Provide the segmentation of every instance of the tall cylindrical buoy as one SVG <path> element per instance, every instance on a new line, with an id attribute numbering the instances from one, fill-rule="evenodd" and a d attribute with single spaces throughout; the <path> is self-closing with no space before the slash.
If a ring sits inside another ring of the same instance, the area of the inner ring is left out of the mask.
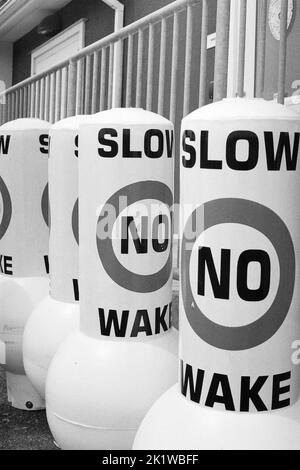
<path id="1" fill-rule="evenodd" d="M 62 341 L 72 332 L 79 329 L 79 318 L 78 245 L 79 241 L 78 234 L 78 141 L 79 123 L 86 119 L 86 116 L 77 116 L 64 119 L 55 124 L 50 131 L 49 174 L 50 228 L 49 254 L 50 274 L 50 293 L 36 308 L 28 320 L 24 333 L 23 348 L 24 367 L 28 377 L 43 398 L 45 395 L 45 385 L 49 364 Z"/>
<path id="2" fill-rule="evenodd" d="M 299 399 L 300 377 L 299 361 L 300 353 L 300 284 L 299 271 L 300 227 L 299 223 L 300 185 L 299 167 L 300 117 L 282 105 L 262 100 L 231 99 L 207 106 L 192 113 L 183 120 L 181 158 L 181 220 L 180 369 L 179 385 L 172 388 L 158 400 L 141 425 L 134 444 L 134 449 L 300 449 L 300 403 Z"/>
<path id="3" fill-rule="evenodd" d="M 47 294 L 49 288 L 48 273 L 48 241 L 49 237 L 48 222 L 48 195 L 47 176 L 49 133 L 50 123 L 36 119 L 19 119 L 3 125 L 0 129 L 0 239 L 0 270 L 1 274 L 0 295 L 1 329 L 0 336 L 6 346 L 6 370 L 8 398 L 14 407 L 27 410 L 39 409 L 44 407 L 44 402 L 27 378 L 24 370 L 22 352 L 22 340 L 24 328 L 28 318 L 34 308 Z"/>
<path id="4" fill-rule="evenodd" d="M 80 126 L 79 148 L 80 252 L 80 283 L 81 331 L 71 336 L 61 345 L 50 366 L 46 386 L 46 403 L 48 422 L 56 442 L 64 449 L 130 449 L 138 426 L 146 412 L 158 397 L 176 381 L 177 369 L 177 333 L 171 328 L 172 278 L 172 250 L 171 246 L 173 190 L 174 137 L 172 124 L 164 118 L 144 110 L 123 108 L 106 111 L 93 116 L 90 121 Z"/>

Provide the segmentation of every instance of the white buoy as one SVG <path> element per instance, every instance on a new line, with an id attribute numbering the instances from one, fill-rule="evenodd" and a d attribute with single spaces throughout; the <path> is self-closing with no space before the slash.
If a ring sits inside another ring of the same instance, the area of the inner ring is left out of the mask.
<path id="1" fill-rule="evenodd" d="M 182 122 L 181 173 L 181 223 L 180 368 L 179 385 L 172 388 L 159 399 L 146 416 L 137 434 L 133 449 L 300 449 L 300 403 L 299 399 L 300 375 L 299 268 L 300 228 L 298 215 L 300 202 L 299 154 L 300 128 L 299 116 L 282 105 L 261 100 L 231 99 L 207 106 L 190 114 Z"/>
<path id="2" fill-rule="evenodd" d="M 24 371 L 22 353 L 22 340 L 25 324 L 34 307 L 46 296 L 49 288 L 48 273 L 48 211 L 47 174 L 49 134 L 50 123 L 36 119 L 19 119 L 0 126 L 0 219 L 0 270 L 1 274 L 0 293 L 1 330 L 0 335 L 6 346 L 6 371 L 8 399 L 14 407 L 27 410 L 39 409 L 44 407 L 44 402 L 27 378 Z"/>
<path id="3" fill-rule="evenodd" d="M 160 394 L 177 381 L 177 334 L 171 327 L 172 278 L 171 217 L 170 209 L 173 203 L 173 126 L 169 121 L 155 114 L 139 109 L 113 109 L 96 115 L 80 127 L 79 195 L 80 205 L 80 287 L 81 331 L 71 336 L 61 345 L 50 366 L 46 384 L 46 405 L 48 422 L 55 440 L 62 449 L 130 449 L 137 429 L 144 415 Z"/>
<path id="4" fill-rule="evenodd" d="M 50 293 L 34 310 L 28 321 L 24 332 L 23 347 L 24 367 L 28 377 L 43 398 L 45 394 L 45 388 L 46 378 L 50 362 L 62 341 L 72 332 L 79 329 L 79 292 L 78 269 L 78 141 L 79 123 L 84 120 L 87 116 L 77 116 L 64 119 L 58 122 L 51 128 L 50 133 L 51 142 L 49 156 L 49 193 L 51 221 L 49 247 L 50 281 Z"/>

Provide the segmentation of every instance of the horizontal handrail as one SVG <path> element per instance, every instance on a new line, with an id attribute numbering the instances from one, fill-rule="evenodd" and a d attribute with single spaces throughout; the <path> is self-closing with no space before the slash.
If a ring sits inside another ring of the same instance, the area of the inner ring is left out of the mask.
<path id="1" fill-rule="evenodd" d="M 45 71 L 34 75 L 16 84 L 0 93 L 0 97 L 9 93 L 11 93 L 17 90 L 33 83 L 52 74 L 63 68 L 68 66 L 69 64 L 70 59 L 63 61 L 56 65 L 51 67 Z"/>
<path id="2" fill-rule="evenodd" d="M 16 91 L 41 79 L 57 71 L 66 67 L 73 62 L 73 63 L 106 47 L 121 40 L 125 39 L 132 34 L 136 33 L 140 29 L 146 28 L 151 24 L 153 24 L 171 15 L 184 9 L 189 5 L 193 5 L 201 2 L 201 0 L 177 0 L 168 5 L 126 26 L 119 31 L 110 34 L 88 46 L 87 46 L 77 53 L 73 55 L 67 60 L 61 62 L 43 72 L 39 73 L 24 80 L 0 93 L 0 97 Z"/>

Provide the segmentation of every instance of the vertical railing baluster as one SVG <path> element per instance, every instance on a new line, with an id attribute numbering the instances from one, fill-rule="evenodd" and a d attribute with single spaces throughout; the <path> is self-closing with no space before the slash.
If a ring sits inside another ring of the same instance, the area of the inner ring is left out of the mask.
<path id="1" fill-rule="evenodd" d="M 85 82 L 85 87 L 84 108 L 84 114 L 90 114 L 91 104 L 91 91 L 92 81 L 91 83 L 92 71 L 91 69 L 92 65 L 92 61 L 91 59 L 92 57 L 89 53 L 86 58 Z"/>
<path id="2" fill-rule="evenodd" d="M 185 116 L 189 113 L 190 109 L 190 100 L 191 78 L 192 51 L 193 24 L 192 8 L 189 4 L 187 8 L 186 29 L 186 40 L 185 59 L 185 63 L 184 86 L 184 93 L 183 112 L 183 116 Z"/>
<path id="3" fill-rule="evenodd" d="M 55 122 L 59 121 L 61 118 L 62 97 L 62 69 L 59 69 L 56 73 L 56 101 L 55 112 L 55 116 L 54 118 Z"/>
<path id="4" fill-rule="evenodd" d="M 285 98 L 285 92 L 286 70 L 287 44 L 287 31 L 288 9 L 288 0 L 281 0 L 280 28 L 280 35 L 279 52 L 278 75 L 278 103 L 284 104 Z"/>
<path id="5" fill-rule="evenodd" d="M 101 52 L 101 69 L 100 90 L 100 111 L 102 111 L 106 109 L 106 97 L 107 97 L 106 93 L 107 73 L 107 60 L 108 48 L 104 48 Z"/>
<path id="6" fill-rule="evenodd" d="M 44 119 L 47 121 L 49 121 L 50 109 L 50 78 L 49 74 L 46 75 L 45 84 L 45 104 L 44 115 Z"/>
<path id="7" fill-rule="evenodd" d="M 7 119 L 8 121 L 12 120 L 12 93 L 8 93 L 7 96 Z"/>
<path id="8" fill-rule="evenodd" d="M 39 118 L 40 100 L 41 96 L 40 95 L 40 87 L 41 83 L 39 79 L 36 83 L 36 87 L 35 94 L 36 92 L 35 105 L 35 117 L 38 118 Z"/>
<path id="9" fill-rule="evenodd" d="M 19 103 L 20 95 L 20 91 L 18 88 L 15 93 L 16 97 L 15 104 L 15 113 L 16 119 L 20 117 L 19 114 Z"/>
<path id="10" fill-rule="evenodd" d="M 24 87 L 20 88 L 19 93 L 19 117 L 22 118 L 23 118 L 23 102 L 24 88 L 22 88 Z"/>
<path id="11" fill-rule="evenodd" d="M 29 83 L 27 86 L 27 96 L 26 113 L 26 117 L 28 118 L 30 117 L 30 113 L 31 97 L 31 86 Z"/>
<path id="12" fill-rule="evenodd" d="M 151 23 L 149 26 L 148 50 L 147 71 L 147 80 L 146 103 L 146 109 L 151 111 L 152 109 L 153 95 L 153 85 L 154 63 L 154 25 Z"/>
<path id="13" fill-rule="evenodd" d="M 262 98 L 264 94 L 265 67 L 266 45 L 267 16 L 267 0 L 257 0 L 258 4 L 257 5 L 259 9 L 259 19 L 257 37 L 257 76 L 256 95 L 258 98 Z"/>
<path id="14" fill-rule="evenodd" d="M 40 104 L 39 115 L 42 120 L 44 118 L 45 100 L 45 77 L 42 77 L 40 81 Z"/>
<path id="15" fill-rule="evenodd" d="M 36 93 L 35 87 L 36 89 L 35 85 L 36 85 L 34 81 L 31 85 L 31 95 L 30 112 L 30 117 L 33 118 L 34 118 L 35 108 L 35 91 Z"/>
<path id="16" fill-rule="evenodd" d="M 199 107 L 203 107 L 206 103 L 207 71 L 207 46 L 208 24 L 208 0 L 202 0 L 202 12 L 201 37 L 200 60 L 200 67 L 199 90 Z"/>
<path id="17" fill-rule="evenodd" d="M 27 102 L 28 96 L 27 98 L 28 91 L 28 87 L 26 86 L 24 87 L 23 98 L 23 111 L 22 116 L 23 118 L 27 117 Z"/>
<path id="18" fill-rule="evenodd" d="M 77 70 L 77 62 L 72 60 L 71 60 L 69 64 L 68 80 L 68 84 L 67 88 L 68 92 L 67 99 L 67 116 L 70 117 L 75 115 L 76 109 L 76 92 Z"/>
<path id="19" fill-rule="evenodd" d="M 112 87 L 113 85 L 112 98 L 112 107 L 120 107 L 122 98 L 122 81 L 123 65 L 122 58 L 124 45 L 123 40 L 119 40 L 115 44 L 114 51 L 114 55 L 113 78 L 113 82 Z"/>
<path id="20" fill-rule="evenodd" d="M 92 83 L 92 94 L 91 111 L 94 115 L 98 110 L 98 102 L 99 82 L 99 53 L 98 51 L 93 53 L 93 62 Z"/>
<path id="21" fill-rule="evenodd" d="M 136 85 L 136 107 L 141 107 L 142 103 L 142 92 L 143 70 L 143 57 L 144 37 L 144 33 L 142 29 L 139 29 L 138 34 L 138 43 L 137 60 L 137 64 Z"/>
<path id="22" fill-rule="evenodd" d="M 219 101 L 227 96 L 228 61 L 229 49 L 229 39 L 230 17 L 230 0 L 218 0 L 217 5 L 217 13 L 216 36 L 215 64 L 214 71 L 214 101 Z"/>
<path id="23" fill-rule="evenodd" d="M 82 58 L 78 60 L 77 67 L 77 77 L 76 98 L 76 115 L 79 115 L 83 113 L 83 100 L 84 70 L 84 58 Z"/>
<path id="24" fill-rule="evenodd" d="M 67 117 L 68 113 L 68 73 L 69 67 L 67 66 L 63 68 L 62 73 L 62 102 L 61 115 L 61 119 L 63 119 Z"/>
<path id="25" fill-rule="evenodd" d="M 170 98 L 170 105 L 169 116 L 170 120 L 174 123 L 176 118 L 176 113 L 177 91 L 177 86 L 178 64 L 178 60 L 179 38 L 179 16 L 177 12 L 175 12 L 173 20 L 173 27 L 172 50 L 172 58 L 171 75 Z"/>
<path id="26" fill-rule="evenodd" d="M 53 123 L 54 123 L 55 119 L 55 112 L 56 102 L 55 98 L 56 88 L 56 74 L 54 71 L 51 75 L 51 83 L 50 102 L 50 122 Z"/>
<path id="27" fill-rule="evenodd" d="M 240 18 L 239 37 L 239 41 L 238 64 L 238 74 L 237 93 L 239 97 L 244 97 L 244 89 L 245 67 L 245 58 L 246 36 L 246 30 L 247 8 L 247 0 L 240 0 Z"/>
<path id="28" fill-rule="evenodd" d="M 159 72 L 158 95 L 158 113 L 163 115 L 164 111 L 165 84 L 165 78 L 166 56 L 166 43 L 167 25 L 166 20 L 164 17 L 161 22 L 161 32 L 160 51 Z"/>
<path id="29" fill-rule="evenodd" d="M 133 66 L 133 36 L 131 33 L 128 38 L 128 42 L 127 61 L 127 66 L 126 87 L 126 107 L 131 107 L 132 87 Z"/>
<path id="30" fill-rule="evenodd" d="M 109 110 L 112 106 L 113 83 L 113 79 L 114 59 L 114 45 L 112 42 L 109 47 L 109 63 L 108 82 L 108 93 L 107 106 Z"/>

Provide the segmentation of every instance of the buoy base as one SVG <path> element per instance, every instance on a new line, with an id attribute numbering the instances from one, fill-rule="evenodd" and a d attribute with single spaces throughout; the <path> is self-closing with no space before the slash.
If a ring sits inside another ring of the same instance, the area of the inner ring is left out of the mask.
<path id="1" fill-rule="evenodd" d="M 2 341 L 0 341 L 0 364 L 5 364 L 5 343 Z"/>
<path id="2" fill-rule="evenodd" d="M 186 399 L 180 394 L 176 384 L 164 394 L 153 406 L 144 419 L 138 431 L 134 442 L 133 449 L 142 450 L 158 449 L 163 450 L 183 450 L 187 449 L 202 450 L 300 450 L 300 400 L 293 406 L 278 411 L 262 413 L 239 413 L 213 410 L 193 403 Z"/>
<path id="3" fill-rule="evenodd" d="M 52 359 L 62 342 L 74 331 L 79 330 L 80 318 L 79 304 L 61 302 L 54 299 L 48 295 L 33 311 L 25 327 L 23 338 L 23 356 L 24 368 L 27 376 L 42 398 L 45 398 L 45 384 L 49 366 Z"/>
<path id="4" fill-rule="evenodd" d="M 94 339 L 80 332 L 71 335 L 60 347 L 53 359 L 49 369 L 46 385 L 46 406 L 48 423 L 55 440 L 62 449 L 92 450 L 109 449 L 130 449 L 137 429 L 143 417 L 158 397 L 177 380 L 177 332 L 171 329 L 167 334 L 137 341 Z"/>
<path id="5" fill-rule="evenodd" d="M 30 382 L 26 375 L 20 375 L 7 372 L 6 373 L 7 391 L 8 401 L 11 405 L 13 407 L 21 410 L 32 411 L 40 410 L 45 408 L 45 402 L 34 388 Z"/>
<path id="6" fill-rule="evenodd" d="M 0 333 L 1 339 L 5 344 L 5 366 L 7 378 L 8 390 L 8 398 L 12 406 L 20 409 L 33 410 L 44 408 L 44 400 L 38 394 L 25 375 L 23 362 L 22 345 L 24 328 L 29 317 L 35 306 L 46 296 L 49 289 L 49 282 L 48 278 L 39 277 L 31 278 L 8 278 L 1 278 L 0 299 L 1 323 L 1 329 Z M 27 401 L 33 405 L 26 406 Z"/>

